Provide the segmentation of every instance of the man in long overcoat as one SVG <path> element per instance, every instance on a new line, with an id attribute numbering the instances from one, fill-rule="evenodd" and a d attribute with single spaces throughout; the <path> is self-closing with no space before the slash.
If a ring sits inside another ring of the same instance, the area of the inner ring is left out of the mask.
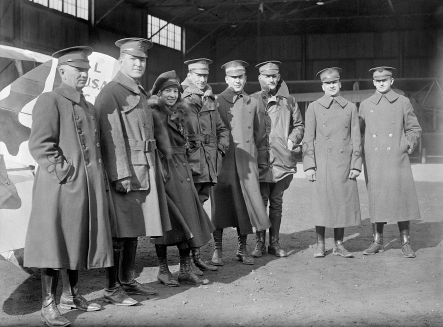
<path id="1" fill-rule="evenodd" d="M 88 47 L 75 47 L 57 51 L 52 57 L 58 58 L 58 69 L 62 82 L 60 86 L 52 91 L 41 95 L 34 106 L 32 127 L 29 142 L 30 153 L 38 164 L 33 190 L 32 208 L 25 243 L 24 266 L 41 268 L 42 296 L 41 320 L 50 326 L 66 326 L 71 323 L 59 313 L 55 298 L 60 269 L 63 273 L 63 291 L 60 301 L 60 307 L 92 311 L 101 309 L 97 303 L 88 305 L 78 290 L 78 270 L 85 269 L 109 267 L 113 265 L 112 244 L 103 165 L 100 152 L 100 135 L 97 112 L 93 105 L 87 102 L 82 92 L 88 78 L 89 63 L 88 57 L 93 51 Z"/>
<path id="2" fill-rule="evenodd" d="M 409 157 L 418 143 L 421 133 L 421 128 L 415 115 L 409 99 L 394 92 L 391 87 L 394 81 L 392 75 L 393 67 L 382 66 L 370 69 L 373 73 L 373 82 L 377 92 L 361 103 L 359 114 L 363 137 L 365 175 L 369 199 L 369 213 L 373 228 L 374 241 L 368 249 L 364 250 L 362 254 L 374 254 L 383 249 L 383 224 L 397 222 L 400 232 L 402 251 L 405 257 L 414 258 L 415 254 L 410 245 L 409 236 L 409 228 L 410 220 L 420 219 L 420 215 L 418 203 Z"/>
<path id="3" fill-rule="evenodd" d="M 266 61 L 255 66 L 259 68 L 259 80 L 262 90 L 251 95 L 258 101 L 261 127 L 265 129 L 264 136 L 258 143 L 258 164 L 261 194 L 265 207 L 269 206 L 269 217 L 271 224 L 269 231 L 269 240 L 268 253 L 280 257 L 284 257 L 288 255 L 279 245 L 279 234 L 282 216 L 283 194 L 290 184 L 296 171 L 296 152 L 292 150 L 302 141 L 304 133 L 304 125 L 301 113 L 295 100 L 289 93 L 287 85 L 280 77 L 279 68 L 281 61 Z M 266 230 L 256 232 L 256 246 L 251 255 L 255 257 L 261 257 L 266 251 Z"/>
<path id="4" fill-rule="evenodd" d="M 213 188 L 212 207 L 212 221 L 216 229 L 213 233 L 215 248 L 211 264 L 218 265 L 223 265 L 222 254 L 222 240 L 223 228 L 236 226 L 238 234 L 238 240 L 237 259 L 246 264 L 254 264 L 253 258 L 249 254 L 246 247 L 247 239 L 247 234 L 253 234 L 253 227 L 258 231 L 270 228 L 270 222 L 260 194 L 259 178 L 257 163 L 257 153 L 256 142 L 261 138 L 258 112 L 259 108 L 257 100 L 246 94 L 243 90 L 246 80 L 245 68 L 249 64 L 240 60 L 235 60 L 227 63 L 222 66 L 226 73 L 225 81 L 228 85 L 227 89 L 218 96 L 216 102 L 222 120 L 230 132 L 230 145 L 222 163 L 217 185 Z"/>
<path id="5" fill-rule="evenodd" d="M 317 247 L 314 257 L 325 257 L 325 227 L 334 228 L 334 243 L 333 254 L 347 258 L 354 256 L 346 250 L 343 244 L 344 232 L 345 227 L 357 225 L 361 223 L 360 207 L 356 177 L 360 174 L 362 165 L 361 150 L 361 143 L 358 114 L 356 106 L 340 96 L 340 67 L 325 68 L 316 74 L 320 76 L 325 95 L 308 106 L 305 118 L 305 135 L 303 141 L 303 163 L 306 176 L 311 182 L 311 195 L 312 215 L 316 226 L 317 242 Z"/>
<path id="6" fill-rule="evenodd" d="M 163 181 L 159 172 L 160 164 L 157 150 L 158 146 L 166 157 L 171 157 L 171 151 L 167 132 L 161 124 L 154 126 L 152 111 L 148 109 L 147 100 L 148 96 L 139 82 L 145 71 L 146 66 L 147 50 L 153 45 L 149 40 L 137 38 L 128 38 L 116 41 L 116 46 L 120 47 L 120 70 L 111 82 L 102 89 L 97 98 L 96 105 L 99 112 L 102 133 L 103 155 L 105 167 L 111 186 L 110 191 L 114 212 L 111 221 L 115 266 L 107 270 L 107 283 L 104 295 L 105 301 L 118 305 L 132 305 L 138 303 L 127 294 L 156 294 L 156 290 L 142 285 L 135 280 L 135 262 L 138 236 L 162 236 L 164 231 L 171 229 Z"/>
<path id="7" fill-rule="evenodd" d="M 217 176 L 221 166 L 222 158 L 226 153 L 229 143 L 229 132 L 221 119 L 214 101 L 215 99 L 211 88 L 207 83 L 209 71 L 209 65 L 212 61 L 205 58 L 200 58 L 186 61 L 189 71 L 186 78 L 182 84 L 184 90 L 182 96 L 184 103 L 188 105 L 190 109 L 185 127 L 190 147 L 187 153 L 187 158 L 192 172 L 193 180 L 195 186 L 202 204 L 209 199 L 210 192 L 212 188 L 217 182 Z M 192 248 L 193 261 L 198 268 L 202 270 L 218 270 L 215 266 L 206 264 L 200 257 L 200 252 L 199 248 Z"/>

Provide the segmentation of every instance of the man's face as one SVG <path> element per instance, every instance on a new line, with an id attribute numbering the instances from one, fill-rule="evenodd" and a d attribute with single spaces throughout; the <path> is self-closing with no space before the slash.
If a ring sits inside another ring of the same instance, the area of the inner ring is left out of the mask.
<path id="1" fill-rule="evenodd" d="M 201 90 L 204 90 L 207 84 L 208 76 L 208 74 L 201 74 L 193 72 L 189 72 L 187 76 L 196 87 Z"/>
<path id="2" fill-rule="evenodd" d="M 394 79 L 390 77 L 387 77 L 387 78 L 379 80 L 373 80 L 373 83 L 376 88 L 376 89 L 378 92 L 383 94 L 389 92 L 394 81 Z"/>
<path id="3" fill-rule="evenodd" d="M 134 79 L 138 79 L 142 77 L 145 71 L 146 67 L 146 59 L 147 58 L 134 56 L 126 53 L 122 53 L 119 59 L 120 67 L 120 71 L 126 75 Z"/>
<path id="4" fill-rule="evenodd" d="M 63 82 L 63 83 L 76 89 L 79 91 L 83 89 L 87 82 L 89 69 L 87 68 L 80 68 L 74 67 L 67 65 L 62 65 L 59 69 L 60 75 Z"/>
<path id="5" fill-rule="evenodd" d="M 341 82 L 338 80 L 334 81 L 324 82 L 322 84 L 322 88 L 326 95 L 333 97 L 337 96 L 339 94 L 341 86 Z"/>
<path id="6" fill-rule="evenodd" d="M 269 88 L 271 90 L 275 90 L 280 79 L 280 74 L 274 74 L 268 75 L 264 74 L 260 74 L 259 79 L 265 83 Z"/>
<path id="7" fill-rule="evenodd" d="M 243 75 L 234 76 L 230 76 L 226 75 L 225 78 L 225 80 L 229 87 L 231 87 L 235 92 L 239 92 L 243 90 L 245 84 L 247 79 L 245 74 L 241 74 Z"/>

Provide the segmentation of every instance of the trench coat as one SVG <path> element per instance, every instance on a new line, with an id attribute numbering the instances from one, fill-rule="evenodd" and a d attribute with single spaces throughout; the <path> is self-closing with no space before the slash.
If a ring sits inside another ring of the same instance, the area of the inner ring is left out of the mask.
<path id="1" fill-rule="evenodd" d="M 100 150 L 100 139 L 97 113 L 93 105 L 86 102 L 82 94 L 73 88 L 62 83 L 58 88 L 39 97 L 33 109 L 33 118 L 29 144 L 30 153 L 38 164 L 33 190 L 32 208 L 25 242 L 24 265 L 28 267 L 70 269 L 75 270 L 108 267 L 113 265 L 112 241 L 106 194 L 105 178 Z"/>
<path id="2" fill-rule="evenodd" d="M 201 247 L 209 242 L 214 227 L 202 205 L 192 179 L 192 174 L 186 156 L 186 151 L 189 146 L 185 138 L 185 131 L 182 124 L 178 124 L 171 119 L 171 112 L 181 111 L 188 114 L 191 110 L 184 103 L 179 102 L 169 111 L 165 106 L 158 102 L 157 96 L 152 96 L 149 100 L 149 106 L 154 110 L 154 116 L 158 116 L 163 123 L 168 132 L 172 148 L 172 159 L 167 159 L 164 155 L 162 158 L 162 166 L 165 172 L 165 189 L 167 198 L 169 215 L 172 227 L 172 229 L 166 232 L 163 236 L 151 240 L 153 244 L 172 245 L 181 242 L 187 242 L 190 247 Z"/>
<path id="3" fill-rule="evenodd" d="M 230 145 L 222 163 L 217 185 L 213 189 L 211 218 L 215 228 L 220 229 L 228 227 L 237 227 L 242 235 L 253 233 L 253 227 L 258 231 L 268 229 L 271 225 L 262 200 L 260 192 L 257 162 L 257 153 L 256 142 L 261 138 L 258 112 L 259 108 L 257 100 L 244 93 L 236 95 L 231 88 L 228 88 L 217 97 L 216 101 L 221 118 L 230 132 Z"/>
<path id="4" fill-rule="evenodd" d="M 305 118 L 305 135 L 303 141 L 303 163 L 304 171 L 311 169 L 316 169 L 316 181 L 310 183 L 312 215 L 315 225 L 333 228 L 341 228 L 361 224 L 361 215 L 357 183 L 356 179 L 348 179 L 351 168 L 361 172 L 362 163 L 361 152 L 361 140 L 357 108 L 354 104 L 339 96 L 333 98 L 324 94 L 323 97 L 311 103 L 308 107 Z"/>
<path id="5" fill-rule="evenodd" d="M 280 80 L 276 94 L 272 97 L 265 91 L 256 92 L 250 96 L 254 98 L 259 102 L 259 114 L 261 126 L 265 131 L 261 134 L 265 136 L 259 141 L 257 146 L 258 154 L 258 165 L 260 182 L 275 183 L 289 175 L 293 175 L 297 172 L 296 163 L 296 153 L 288 148 L 287 142 L 289 138 L 294 144 L 298 144 L 302 141 L 304 134 L 304 122 L 297 104 L 294 98 L 289 93 L 288 87 L 284 81 Z"/>
<path id="6" fill-rule="evenodd" d="M 409 99 L 390 90 L 387 94 L 383 95 L 377 92 L 361 103 L 359 115 L 363 134 L 364 164 L 365 176 L 369 199 L 369 211 L 371 222 L 386 222 L 390 223 L 415 219 L 420 219 L 419 206 L 408 153 L 408 148 L 413 150 L 418 143 L 421 133 L 421 128 L 415 115 Z"/>
<path id="7" fill-rule="evenodd" d="M 190 148 L 187 154 L 189 164 L 192 172 L 194 183 L 217 183 L 217 176 L 221 167 L 222 159 L 226 152 L 229 145 L 229 132 L 221 119 L 214 101 L 215 99 L 208 84 L 209 95 L 206 95 L 186 79 L 182 84 L 184 91 L 182 97 L 183 101 L 191 108 L 185 128 L 187 130 Z"/>
<path id="8" fill-rule="evenodd" d="M 158 237 L 171 228 L 167 212 L 167 202 L 161 172 L 158 168 L 160 163 L 157 147 L 162 149 L 164 154 L 170 153 L 170 146 L 167 133 L 162 124 L 154 126 L 155 122 L 152 115 L 152 110 L 147 107 L 147 95 L 142 87 L 129 77 L 119 71 L 114 79 L 103 88 L 96 99 L 96 106 L 99 112 L 100 119 L 102 151 L 106 171 L 111 184 L 121 179 L 130 178 L 132 191 L 126 193 L 116 192 L 112 186 L 110 190 L 110 197 L 114 214 L 111 220 L 112 236 L 117 238 L 147 236 Z"/>

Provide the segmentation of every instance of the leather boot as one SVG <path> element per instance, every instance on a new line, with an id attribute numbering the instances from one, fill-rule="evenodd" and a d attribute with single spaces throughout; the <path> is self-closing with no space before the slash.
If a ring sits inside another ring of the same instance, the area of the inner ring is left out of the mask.
<path id="1" fill-rule="evenodd" d="M 158 281 L 163 284 L 170 287 L 176 287 L 180 285 L 178 281 L 173 278 L 173 276 L 170 271 L 167 262 L 167 258 L 165 257 L 158 257 L 159 267 L 157 278 Z"/>
<path id="2" fill-rule="evenodd" d="M 288 256 L 288 253 L 282 249 L 281 248 L 279 242 L 279 232 L 281 224 L 281 218 L 282 218 L 281 214 L 272 213 L 269 216 L 271 222 L 271 226 L 269 230 L 269 240 L 268 253 L 272 255 L 274 255 L 278 257 L 284 257 Z"/>
<path id="3" fill-rule="evenodd" d="M 200 248 L 192 248 L 191 250 L 192 254 L 193 262 L 200 270 L 205 271 L 209 270 L 210 271 L 216 271 L 219 269 L 218 268 L 212 265 L 209 265 L 207 264 L 201 259 L 200 254 Z"/>
<path id="4" fill-rule="evenodd" d="M 409 238 L 410 238 L 409 233 L 409 221 L 401 221 L 403 222 L 398 222 L 398 227 L 399 225 L 401 243 L 402 247 L 402 251 L 404 255 L 404 257 L 409 258 L 414 258 L 416 257 L 415 252 L 411 249 Z"/>
<path id="5" fill-rule="evenodd" d="M 138 301 L 128 296 L 124 290 L 120 282 L 119 277 L 119 272 L 121 269 L 121 259 L 123 248 L 124 240 L 113 240 L 113 246 L 114 266 L 106 268 L 106 287 L 104 291 L 104 301 L 108 303 L 114 304 L 120 306 L 131 306 L 139 303 Z"/>
<path id="6" fill-rule="evenodd" d="M 78 309 L 84 311 L 97 311 L 101 309 L 100 305 L 96 303 L 92 303 L 88 304 L 85 298 L 79 294 L 78 279 L 78 270 L 74 270 L 62 269 L 63 290 L 60 301 L 60 307 L 64 309 Z"/>
<path id="7" fill-rule="evenodd" d="M 265 244 L 266 240 L 266 230 L 264 230 L 262 231 L 256 232 L 256 244 L 255 249 L 251 252 L 251 256 L 255 258 L 263 257 L 262 256 L 265 252 L 266 254 L 266 248 Z"/>
<path id="8" fill-rule="evenodd" d="M 211 264 L 215 266 L 222 266 L 224 265 L 223 261 L 222 244 L 223 229 L 215 229 L 213 233 L 214 243 L 215 247 L 214 248 L 214 252 L 211 260 Z"/>
<path id="9" fill-rule="evenodd" d="M 242 261 L 242 263 L 248 265 L 252 265 L 254 264 L 254 260 L 250 255 L 247 249 L 247 235 L 245 234 L 239 234 L 238 237 L 238 245 L 237 250 L 236 257 L 238 261 Z"/>
<path id="10" fill-rule="evenodd" d="M 200 284 L 201 284 L 205 285 L 209 283 L 209 280 L 205 279 L 201 280 L 198 276 L 194 274 L 192 270 L 190 265 L 191 263 L 191 257 L 189 256 L 180 256 L 180 268 L 178 277 L 178 281 L 181 283 Z"/>
<path id="11" fill-rule="evenodd" d="M 314 258 L 320 258 L 325 257 L 325 227 L 323 226 L 316 226 L 317 246 L 316 250 L 314 254 Z"/>
<path id="12" fill-rule="evenodd" d="M 138 242 L 137 238 L 125 238 L 122 258 L 121 273 L 120 278 L 123 288 L 128 295 L 154 295 L 159 294 L 154 288 L 142 285 L 137 281 L 135 279 L 135 265 L 136 253 Z"/>
<path id="13" fill-rule="evenodd" d="M 335 245 L 333 249 L 333 254 L 339 256 L 346 258 L 354 258 L 354 257 L 351 253 L 347 251 L 343 244 L 344 236 L 344 228 L 334 228 L 334 241 Z"/>
<path id="14" fill-rule="evenodd" d="M 55 298 L 59 275 L 59 271 L 49 268 L 42 268 L 41 271 L 42 295 L 41 321 L 50 326 L 67 326 L 71 324 L 69 320 L 62 316 L 59 311 L 56 304 Z"/>
<path id="15" fill-rule="evenodd" d="M 374 223 L 372 224 L 373 228 L 373 237 L 374 239 L 372 244 L 366 249 L 363 252 L 364 255 L 373 255 L 379 252 L 383 252 L 383 233 L 384 223 Z"/>

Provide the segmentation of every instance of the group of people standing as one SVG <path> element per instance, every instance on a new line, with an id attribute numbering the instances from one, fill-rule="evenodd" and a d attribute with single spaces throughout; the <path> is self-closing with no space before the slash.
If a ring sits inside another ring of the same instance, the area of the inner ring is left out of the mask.
<path id="1" fill-rule="evenodd" d="M 378 92 L 361 104 L 360 109 L 340 96 L 340 68 L 327 68 L 319 73 L 325 95 L 310 105 L 306 113 L 306 127 L 296 101 L 280 76 L 280 61 L 267 61 L 257 65 L 261 90 L 251 95 L 244 93 L 247 62 L 235 59 L 223 65 L 227 89 L 215 97 L 207 82 L 211 60 L 204 58 L 186 61 L 189 72 L 182 83 L 174 70 L 159 75 L 151 90 L 145 90 L 139 81 L 146 69 L 147 50 L 153 45 L 149 40 L 138 38 L 126 38 L 115 43 L 120 49 L 120 71 L 100 92 L 94 106 L 86 101 L 82 93 L 88 78 L 90 47 L 74 47 L 54 52 L 62 82 L 59 87 L 39 97 L 34 107 L 29 149 L 38 164 L 33 193 L 33 203 L 25 247 L 25 266 L 42 268 L 42 301 L 41 320 L 50 326 L 66 326 L 71 323 L 58 311 L 55 295 L 60 272 L 63 278 L 63 290 L 60 302 L 62 308 L 90 311 L 100 310 L 100 305 L 88 302 L 79 294 L 78 271 L 82 269 L 106 268 L 105 302 L 123 306 L 138 304 L 130 295 L 153 295 L 156 290 L 135 280 L 135 263 L 138 237 L 148 236 L 155 247 L 159 266 L 157 281 L 173 288 L 183 283 L 206 284 L 209 280 L 200 278 L 207 271 L 214 271 L 223 265 L 223 228 L 236 227 L 238 235 L 237 260 L 250 265 L 265 252 L 282 258 L 289 254 L 280 247 L 279 239 L 284 191 L 288 188 L 296 171 L 296 157 L 303 142 L 303 163 L 307 178 L 311 181 L 313 219 L 317 233 L 316 257 L 325 257 L 324 227 L 334 228 L 335 245 L 332 253 L 345 257 L 353 257 L 343 246 L 344 228 L 361 222 L 356 176 L 360 174 L 364 154 L 371 218 L 374 228 L 374 242 L 363 254 L 375 254 L 383 248 L 383 224 L 398 221 L 402 238 L 402 249 L 406 258 L 415 256 L 409 244 L 409 220 L 419 218 L 418 205 L 408 157 L 417 143 L 421 130 L 408 99 L 392 91 L 392 67 L 374 68 L 374 83 Z M 180 270 L 176 279 L 168 269 L 167 246 L 177 246 L 180 257 Z M 201 259 L 200 248 L 209 242 L 212 233 L 215 250 L 209 262 Z M 256 247 L 250 254 L 247 248 L 247 235 L 256 232 Z M 210 219 L 202 206 L 210 198 L 212 211 Z M 268 247 L 266 236 L 267 228 L 269 232 Z"/>

